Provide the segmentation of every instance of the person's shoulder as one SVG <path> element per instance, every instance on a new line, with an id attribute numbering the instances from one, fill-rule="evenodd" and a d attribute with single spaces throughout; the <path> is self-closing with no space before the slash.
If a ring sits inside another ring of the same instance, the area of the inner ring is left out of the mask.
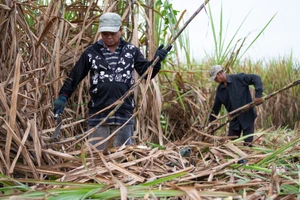
<path id="1" fill-rule="evenodd" d="M 229 77 L 234 79 L 235 78 L 240 78 L 245 76 L 245 73 L 241 72 L 240 73 L 230 74 L 228 75 Z"/>
<path id="2" fill-rule="evenodd" d="M 88 53 L 92 51 L 93 52 L 95 52 L 96 49 L 96 52 L 99 48 L 100 50 L 99 45 L 101 45 L 97 42 L 94 43 L 89 45 L 85 48 L 84 53 Z"/>
<path id="3" fill-rule="evenodd" d="M 243 73 L 236 73 L 234 74 L 226 74 L 227 76 L 227 82 L 229 82 L 238 81 L 243 79 L 245 74 Z"/>
<path id="4" fill-rule="evenodd" d="M 227 78 L 235 78 L 239 77 L 242 73 L 228 74 L 226 73 Z"/>
<path id="5" fill-rule="evenodd" d="M 246 74 L 242 72 L 240 72 L 233 75 L 240 76 L 244 76 Z"/>
<path id="6" fill-rule="evenodd" d="M 86 49 L 93 49 L 98 48 L 100 44 L 97 42 L 94 43 L 89 45 Z"/>
<path id="7" fill-rule="evenodd" d="M 121 41 L 120 45 L 123 46 L 129 46 L 137 48 L 135 45 L 130 42 L 127 41 L 121 37 L 120 40 Z"/>
<path id="8" fill-rule="evenodd" d="M 252 76 L 257 77 L 261 77 L 257 74 L 251 73 L 239 73 L 239 77 L 254 77 Z"/>
<path id="9" fill-rule="evenodd" d="M 135 45 L 129 42 L 125 42 L 124 41 L 123 46 L 126 46 L 130 48 L 131 49 L 137 49 L 139 48 Z"/>

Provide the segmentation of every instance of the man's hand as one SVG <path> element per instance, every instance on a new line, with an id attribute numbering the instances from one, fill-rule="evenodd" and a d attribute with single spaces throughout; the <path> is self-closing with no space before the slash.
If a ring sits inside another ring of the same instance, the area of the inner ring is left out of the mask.
<path id="1" fill-rule="evenodd" d="M 67 98 L 66 96 L 60 95 L 54 102 L 54 111 L 53 109 L 54 115 L 59 114 L 61 114 L 63 112 L 65 105 L 66 107 L 66 102 Z"/>
<path id="2" fill-rule="evenodd" d="M 261 98 L 255 98 L 254 101 L 256 105 L 259 105 L 263 103 L 263 99 Z"/>
<path id="3" fill-rule="evenodd" d="M 172 45 L 170 45 L 167 49 L 163 49 L 164 45 L 163 44 L 161 45 L 157 48 L 154 58 L 155 60 L 158 55 L 159 59 L 160 57 L 159 62 L 163 61 L 166 57 L 166 56 L 171 49 L 172 49 Z"/>

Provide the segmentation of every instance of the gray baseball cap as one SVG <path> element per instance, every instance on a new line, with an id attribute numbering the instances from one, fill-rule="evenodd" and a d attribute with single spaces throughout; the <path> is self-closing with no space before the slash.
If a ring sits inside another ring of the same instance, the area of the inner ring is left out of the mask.
<path id="1" fill-rule="evenodd" d="M 209 73 L 210 76 L 209 81 L 214 81 L 218 73 L 223 70 L 221 66 L 219 65 L 215 65 L 211 67 Z"/>
<path id="2" fill-rule="evenodd" d="M 101 15 L 99 24 L 99 28 L 98 32 L 117 32 L 119 31 L 121 26 L 122 26 L 121 16 L 115 13 L 108 12 Z"/>

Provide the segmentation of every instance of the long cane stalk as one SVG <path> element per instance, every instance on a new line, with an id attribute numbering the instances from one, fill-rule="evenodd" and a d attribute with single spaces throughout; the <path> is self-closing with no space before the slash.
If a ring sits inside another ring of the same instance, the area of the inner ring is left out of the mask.
<path id="1" fill-rule="evenodd" d="M 156 64 L 159 60 L 159 57 L 156 57 L 152 63 L 148 68 L 139 78 L 133 86 L 117 101 L 112 105 L 116 105 L 116 107 L 110 112 L 106 118 L 105 118 L 98 124 L 92 129 L 89 130 L 83 133 L 70 138 L 67 138 L 61 141 L 56 142 L 56 144 L 60 144 L 74 141 L 78 140 L 78 142 L 79 142 L 86 138 L 98 128 L 105 123 L 107 119 L 115 113 L 122 105 L 127 97 L 133 93 L 135 89 L 141 82 L 146 76 L 149 72 Z M 181 29 L 178 32 L 169 42 L 165 47 L 165 49 L 170 49 L 171 46 L 188 25 L 195 17 L 206 5 L 209 1 L 210 0 L 205 0 L 204 2 L 195 12 L 185 23 Z M 95 114 L 97 114 L 103 111 L 102 110 L 97 113 Z"/>
<path id="2" fill-rule="evenodd" d="M 254 101 L 252 102 L 247 104 L 228 113 L 227 114 L 220 117 L 219 117 L 211 123 L 209 123 L 211 124 L 204 129 L 209 130 L 208 133 L 209 134 L 213 133 L 214 132 L 222 127 L 234 119 L 242 113 L 246 112 L 246 111 L 255 106 L 256 106 L 255 102 Z M 286 90 L 299 84 L 300 84 L 300 79 L 299 79 L 295 81 L 278 90 L 271 93 L 261 98 L 265 101 L 278 94 Z M 214 128 L 211 128 L 213 124 L 218 121 L 227 117 L 229 118 L 222 124 L 221 124 Z"/>

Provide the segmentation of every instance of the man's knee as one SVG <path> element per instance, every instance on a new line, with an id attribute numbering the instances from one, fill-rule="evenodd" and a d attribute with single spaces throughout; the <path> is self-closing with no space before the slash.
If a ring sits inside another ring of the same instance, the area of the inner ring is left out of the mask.
<path id="1" fill-rule="evenodd" d="M 95 145 L 95 146 L 98 150 L 102 150 L 106 148 L 109 143 L 109 141 L 105 142 L 102 144 L 100 144 L 101 142 L 102 141 L 107 138 L 110 134 L 109 127 L 107 126 L 100 126 L 92 133 L 91 134 L 88 138 L 89 138 L 89 142 L 91 145 Z M 91 129 L 95 127 L 93 126 L 88 126 L 88 130 L 93 130 Z"/>
<path id="2" fill-rule="evenodd" d="M 116 136 L 114 143 L 114 146 L 120 146 L 124 144 L 126 145 L 130 145 L 134 143 L 133 139 L 132 139 L 134 128 L 134 126 L 132 125 L 127 125 L 123 127 L 115 134 L 117 134 L 117 138 Z"/>

